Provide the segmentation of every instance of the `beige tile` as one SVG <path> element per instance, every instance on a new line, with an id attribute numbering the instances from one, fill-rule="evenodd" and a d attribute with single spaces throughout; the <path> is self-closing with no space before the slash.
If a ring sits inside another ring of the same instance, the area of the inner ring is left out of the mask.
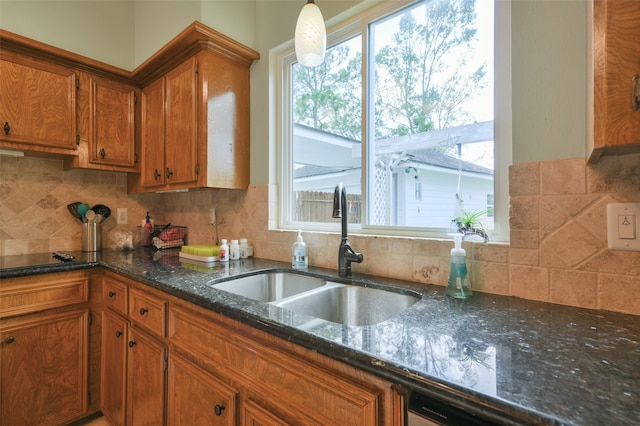
<path id="1" fill-rule="evenodd" d="M 509 278 L 510 294 L 513 296 L 532 300 L 549 301 L 549 270 L 546 268 L 541 268 L 513 265 L 509 267 Z"/>
<path id="2" fill-rule="evenodd" d="M 439 284 L 441 285 L 446 282 L 446 276 L 448 273 L 448 266 L 445 268 L 441 268 L 440 257 L 416 255 L 418 256 L 413 256 L 413 280 L 419 282 L 435 284 Z"/>
<path id="3" fill-rule="evenodd" d="M 555 303 L 593 309 L 597 309 L 597 275 L 594 273 L 579 272 L 571 270 L 552 270 L 550 273 L 550 302 Z"/>
<path id="4" fill-rule="evenodd" d="M 484 262 L 474 261 L 471 262 L 472 276 L 472 290 L 477 291 L 496 294 L 509 295 L 509 268 L 506 263 Z"/>
<path id="5" fill-rule="evenodd" d="M 610 156 L 604 156 L 595 164 L 587 166 L 587 188 L 589 193 L 614 193 L 637 192 L 640 187 L 640 154 L 628 154 L 630 155 Z"/>
<path id="6" fill-rule="evenodd" d="M 517 196 L 511 198 L 510 207 L 510 226 L 512 230 L 535 230 L 539 229 L 540 218 L 539 211 L 539 197 L 529 197 Z"/>
<path id="7" fill-rule="evenodd" d="M 584 262 L 599 251 L 604 248 L 604 243 L 593 235 L 586 229 L 574 222 L 569 222 L 545 239 L 540 244 L 540 265 L 545 267 L 562 268 L 573 268 Z"/>
<path id="8" fill-rule="evenodd" d="M 640 277 L 636 276 L 633 277 L 621 275 L 600 274 L 598 280 L 598 308 L 601 309 L 620 312 L 637 315 L 640 315 L 640 303 L 637 302 L 640 291 Z"/>
<path id="9" fill-rule="evenodd" d="M 533 266 L 539 266 L 539 250 L 535 249 L 527 249 L 511 248 L 509 251 L 510 264 Z"/>
<path id="10" fill-rule="evenodd" d="M 584 211 L 598 201 L 598 196 L 594 195 L 575 196 L 571 195 L 569 196 L 545 196 L 540 198 L 540 229 L 542 238 L 553 232 L 562 226 L 569 220 L 577 218 L 581 215 L 585 215 L 583 222 L 589 222 L 588 213 Z"/>
<path id="11" fill-rule="evenodd" d="M 536 195 L 540 194 L 540 163 L 535 162 L 533 163 L 524 163 L 512 165 L 509 168 L 509 192 L 511 196 L 526 195 Z"/>
<path id="12" fill-rule="evenodd" d="M 525 249 L 537 249 L 539 246 L 539 230 L 527 230 L 523 231 L 515 230 L 511 230 L 510 235 L 510 243 L 512 248 Z"/>
<path id="13" fill-rule="evenodd" d="M 543 195 L 554 194 L 584 194 L 586 190 L 586 182 L 585 159 L 565 159 L 567 160 L 548 161 L 542 162 L 540 170 L 541 180 L 541 192 Z"/>

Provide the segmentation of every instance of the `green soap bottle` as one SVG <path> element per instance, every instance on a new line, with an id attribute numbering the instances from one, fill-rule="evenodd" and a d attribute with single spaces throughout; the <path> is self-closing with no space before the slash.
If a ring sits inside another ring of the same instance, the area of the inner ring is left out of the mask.
<path id="1" fill-rule="evenodd" d="M 468 274 L 466 262 L 466 251 L 461 247 L 462 241 L 462 234 L 452 234 L 454 239 L 454 247 L 451 251 L 451 257 L 450 272 L 446 291 L 446 295 L 453 298 L 464 299 L 468 298 L 472 296 L 471 284 Z"/>

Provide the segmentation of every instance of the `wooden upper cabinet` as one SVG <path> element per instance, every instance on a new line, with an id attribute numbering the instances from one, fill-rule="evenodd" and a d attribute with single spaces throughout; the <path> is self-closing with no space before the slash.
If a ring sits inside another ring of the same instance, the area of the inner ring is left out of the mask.
<path id="1" fill-rule="evenodd" d="M 4 50 L 0 50 L 0 131 L 0 147 L 66 154 L 73 154 L 76 148 L 76 72 L 72 69 L 20 55 Z"/>
<path id="2" fill-rule="evenodd" d="M 65 158 L 65 168 L 85 168 L 116 171 L 133 172 L 137 171 L 137 140 L 136 127 L 139 120 L 139 109 L 137 103 L 139 96 L 139 89 L 134 83 L 99 76 L 85 72 L 80 72 L 77 93 L 77 119 L 78 125 L 77 156 Z"/>
<path id="3" fill-rule="evenodd" d="M 90 77 L 90 124 L 89 143 L 91 162 L 131 168 L 135 167 L 135 108 L 138 94 L 135 87 L 111 81 L 97 77 Z"/>
<path id="4" fill-rule="evenodd" d="M 197 66 L 196 58 L 190 58 L 167 74 L 166 78 L 165 143 L 166 162 L 165 177 L 168 186 L 191 187 L 197 185 L 200 166 L 197 154 L 198 149 L 197 130 L 198 123 L 197 108 L 198 93 Z"/>
<path id="5" fill-rule="evenodd" d="M 141 109 L 142 109 L 141 130 L 141 139 L 145 142 L 141 144 L 141 173 L 140 178 L 142 187 L 146 189 L 151 189 L 164 186 L 165 182 L 165 137 L 164 133 L 165 123 L 164 109 L 165 89 L 165 79 L 161 78 L 146 87 L 142 90 Z"/>
<path id="6" fill-rule="evenodd" d="M 152 119 L 142 119 L 141 140 L 142 159 L 140 175 L 129 175 L 129 192 L 140 192 L 208 187 L 242 189 L 249 186 L 250 134 L 249 121 L 250 65 L 260 57 L 257 52 L 197 22 L 181 33 L 155 55 L 133 72 L 133 76 L 143 87 L 143 115 Z M 161 103 L 164 113 L 160 119 L 157 114 Z"/>
<path id="7" fill-rule="evenodd" d="M 593 145 L 589 148 L 590 155 L 589 162 L 596 162 L 601 155 L 620 154 L 640 152 L 640 56 L 638 52 L 638 43 L 640 39 L 640 3 L 636 0 L 593 0 L 592 8 L 593 18 L 593 83 L 594 87 L 593 102 Z"/>

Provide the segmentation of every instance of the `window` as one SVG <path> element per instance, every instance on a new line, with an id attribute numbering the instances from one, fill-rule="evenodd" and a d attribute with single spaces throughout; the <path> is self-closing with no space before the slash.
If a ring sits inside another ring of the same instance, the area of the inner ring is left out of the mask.
<path id="1" fill-rule="evenodd" d="M 422 0 L 394 3 L 403 5 L 371 10 L 331 32 L 325 62 L 318 67 L 307 68 L 297 64 L 293 50 L 279 56 L 283 83 L 280 110 L 282 117 L 280 184 L 281 210 L 280 225 L 285 228 L 331 229 L 335 227 L 331 214 L 334 187 L 342 181 L 348 192 L 350 229 L 361 233 L 404 235 L 441 236 L 453 231 L 451 219 L 463 212 L 488 211 L 483 218 L 484 229 L 492 230 L 499 208 L 492 203 L 507 198 L 494 192 L 505 191 L 506 186 L 497 185 L 496 175 L 505 179 L 505 164 L 497 164 L 494 154 L 500 145 L 494 141 L 494 96 L 501 88 L 494 88 L 494 2 L 482 0 Z M 501 144 L 510 148 L 510 141 L 505 137 Z"/>

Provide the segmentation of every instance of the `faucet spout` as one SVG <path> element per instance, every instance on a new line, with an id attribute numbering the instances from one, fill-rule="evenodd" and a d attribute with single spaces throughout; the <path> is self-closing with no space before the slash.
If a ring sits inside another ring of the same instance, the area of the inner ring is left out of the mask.
<path id="1" fill-rule="evenodd" d="M 344 187 L 343 183 L 339 183 L 334 190 L 333 207 L 333 218 L 341 218 L 341 241 L 338 258 L 339 274 L 342 277 L 351 277 L 351 262 L 362 263 L 364 256 L 360 253 L 356 252 L 349 244 L 348 237 L 347 198 L 346 190 Z"/>

